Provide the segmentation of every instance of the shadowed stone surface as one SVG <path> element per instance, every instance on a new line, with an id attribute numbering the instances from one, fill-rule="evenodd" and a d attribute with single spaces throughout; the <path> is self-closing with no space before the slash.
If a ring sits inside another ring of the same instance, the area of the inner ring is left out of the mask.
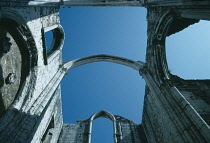
<path id="1" fill-rule="evenodd" d="M 22 56 L 20 52 L 20 50 L 17 44 L 11 35 L 10 35 L 7 31 L 5 36 L 8 38 L 8 42 L 12 43 L 11 44 L 9 49 L 6 53 L 2 53 L 1 57 L 0 58 L 0 63 L 1 61 L 0 67 L 2 72 L 1 73 L 1 80 L 0 82 L 2 83 L 0 88 L 0 92 L 1 100 L 0 98 L 1 107 L 0 116 L 4 113 L 7 108 L 11 105 L 15 98 L 18 92 L 21 80 L 22 64 Z"/>

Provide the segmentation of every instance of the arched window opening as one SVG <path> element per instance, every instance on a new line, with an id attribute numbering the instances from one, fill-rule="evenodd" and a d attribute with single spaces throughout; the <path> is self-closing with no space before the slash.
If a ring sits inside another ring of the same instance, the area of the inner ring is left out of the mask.
<path id="1" fill-rule="evenodd" d="M 166 41 L 166 47 L 168 66 L 171 73 L 185 79 L 209 79 L 210 77 L 207 71 L 210 71 L 210 46 L 209 48 L 210 42 L 209 38 L 210 36 L 210 27 L 209 29 L 210 23 L 207 21 L 202 21 L 204 20 L 200 21 L 200 22 L 190 26 L 182 31 L 168 37 Z"/>
<path id="2" fill-rule="evenodd" d="M 47 52 L 48 57 L 49 56 L 53 54 L 56 50 L 61 50 L 63 45 L 64 39 L 64 35 L 63 28 L 60 26 L 52 30 L 53 36 L 53 38 L 52 43 L 50 48 Z"/>
<path id="3" fill-rule="evenodd" d="M 104 118 L 99 118 L 93 121 L 92 132 L 91 143 L 98 143 L 99 139 L 100 141 L 100 143 L 114 143 L 114 139 L 113 124 L 111 120 Z"/>
<path id="4" fill-rule="evenodd" d="M 57 27 L 51 30 L 48 29 L 50 28 L 42 29 L 42 34 L 43 50 L 44 64 L 47 65 L 48 63 L 47 59 L 53 55 L 57 50 L 57 53 L 58 53 L 60 49 L 61 51 L 64 41 L 64 32 L 62 27 L 60 26 Z M 54 55 L 58 55 L 56 54 L 54 54 Z"/>
<path id="5" fill-rule="evenodd" d="M 49 31 L 45 32 L 46 45 L 46 49 L 47 53 L 51 50 L 53 43 L 52 44 L 53 40 L 53 31 Z"/>

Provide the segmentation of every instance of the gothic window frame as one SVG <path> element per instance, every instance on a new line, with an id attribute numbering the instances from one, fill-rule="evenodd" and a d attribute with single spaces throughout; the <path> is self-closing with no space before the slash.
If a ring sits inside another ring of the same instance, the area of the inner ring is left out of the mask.
<path id="1" fill-rule="evenodd" d="M 117 121 L 114 115 L 107 111 L 102 110 L 92 115 L 89 119 L 89 128 L 88 139 L 88 143 L 91 143 L 91 139 L 92 129 L 93 120 L 97 119 L 98 118 L 102 117 L 110 119 L 113 123 L 114 135 L 114 143 L 118 143 L 119 142 L 117 137 L 119 134 L 117 130 L 117 128 L 121 129 L 117 126 L 119 126 L 119 124 L 117 124 Z"/>
<path id="2" fill-rule="evenodd" d="M 48 65 L 49 61 L 50 61 L 60 53 L 63 47 L 65 36 L 63 28 L 61 25 L 54 25 L 52 26 L 46 27 L 41 29 L 42 39 L 43 47 L 43 51 L 44 65 Z M 49 50 L 47 50 L 46 41 L 45 33 L 51 31 L 53 33 L 52 42 L 50 47 Z"/>

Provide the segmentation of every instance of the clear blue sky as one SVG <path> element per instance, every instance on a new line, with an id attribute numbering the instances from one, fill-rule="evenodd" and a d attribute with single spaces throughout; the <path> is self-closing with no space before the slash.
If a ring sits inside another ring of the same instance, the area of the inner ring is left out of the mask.
<path id="1" fill-rule="evenodd" d="M 138 61 L 145 61 L 146 47 L 146 32 L 147 28 L 146 15 L 146 9 L 135 7 L 73 7 L 71 8 L 60 8 L 60 14 L 61 24 L 64 29 L 66 38 L 63 50 L 63 61 L 71 60 L 87 56 L 99 54 L 109 54 L 123 57 Z M 82 120 L 87 119 L 96 112 L 102 110 L 107 110 L 113 114 L 122 116 L 137 123 L 141 123 L 145 83 L 137 71 L 124 66 L 112 63 L 100 62 L 86 65 L 72 69 L 63 80 L 61 85 L 62 91 L 62 101 L 63 107 L 64 123 L 76 123 L 76 120 Z M 210 64 L 210 52 L 209 48 L 210 42 L 209 38 L 210 36 L 209 24 L 205 22 L 192 26 L 188 29 L 173 35 L 167 38 L 167 55 L 169 63 L 169 67 L 173 73 L 187 79 L 194 78 L 209 78 Z M 100 118 L 93 121 L 93 128 L 92 143 L 113 143 L 113 138 L 112 123 L 108 119 Z"/>

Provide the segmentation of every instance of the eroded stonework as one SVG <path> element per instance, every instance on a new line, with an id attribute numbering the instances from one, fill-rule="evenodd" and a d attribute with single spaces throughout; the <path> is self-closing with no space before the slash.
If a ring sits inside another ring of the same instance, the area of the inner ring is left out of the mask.
<path id="1" fill-rule="evenodd" d="M 28 0 L 16 1 L 0 1 L 0 92 L 0 143 L 54 143 L 58 142 L 63 143 L 91 143 L 92 121 L 97 118 L 104 117 L 109 119 L 113 122 L 114 138 L 114 143 L 178 143 L 182 142 L 199 143 L 210 143 L 210 84 L 209 80 L 184 80 L 177 76 L 171 74 L 167 64 L 165 41 L 167 36 L 180 31 L 202 19 L 205 20 L 210 20 L 210 2 L 207 0 L 200 1 L 192 0 L 147 0 L 99 1 L 83 0 L 79 1 L 71 0 L 36 0 L 32 1 Z M 121 57 L 109 55 L 98 55 L 86 57 L 66 62 L 62 62 L 62 49 L 64 41 L 64 32 L 59 19 L 59 6 L 142 6 L 148 9 L 147 18 L 148 24 L 147 33 L 146 62 L 135 61 Z M 63 124 L 60 82 L 68 70 L 86 64 L 100 61 L 113 62 L 127 66 L 139 71 L 140 75 L 144 78 L 146 85 L 142 122 L 141 124 L 137 124 L 120 116 L 102 110 L 92 115 L 89 119 L 77 122 L 79 124 Z M 47 51 L 45 35 L 47 31 L 52 31 L 54 41 Z"/>
<path id="2" fill-rule="evenodd" d="M 64 124 L 64 125 L 61 132 L 59 140 L 59 143 L 91 143 L 91 137 L 93 120 L 102 117 L 107 118 L 111 120 L 113 124 L 114 135 L 114 142 L 117 143 L 129 143 L 127 142 L 134 143 L 140 143 L 140 125 L 135 124 L 133 121 L 126 119 L 123 117 L 116 115 L 112 115 L 111 113 L 102 110 L 92 115 L 89 119 L 80 121 L 78 121 L 78 124 Z M 145 138 L 144 135 L 145 134 L 141 134 L 142 137 Z M 143 141 L 146 142 L 146 140 Z"/>

